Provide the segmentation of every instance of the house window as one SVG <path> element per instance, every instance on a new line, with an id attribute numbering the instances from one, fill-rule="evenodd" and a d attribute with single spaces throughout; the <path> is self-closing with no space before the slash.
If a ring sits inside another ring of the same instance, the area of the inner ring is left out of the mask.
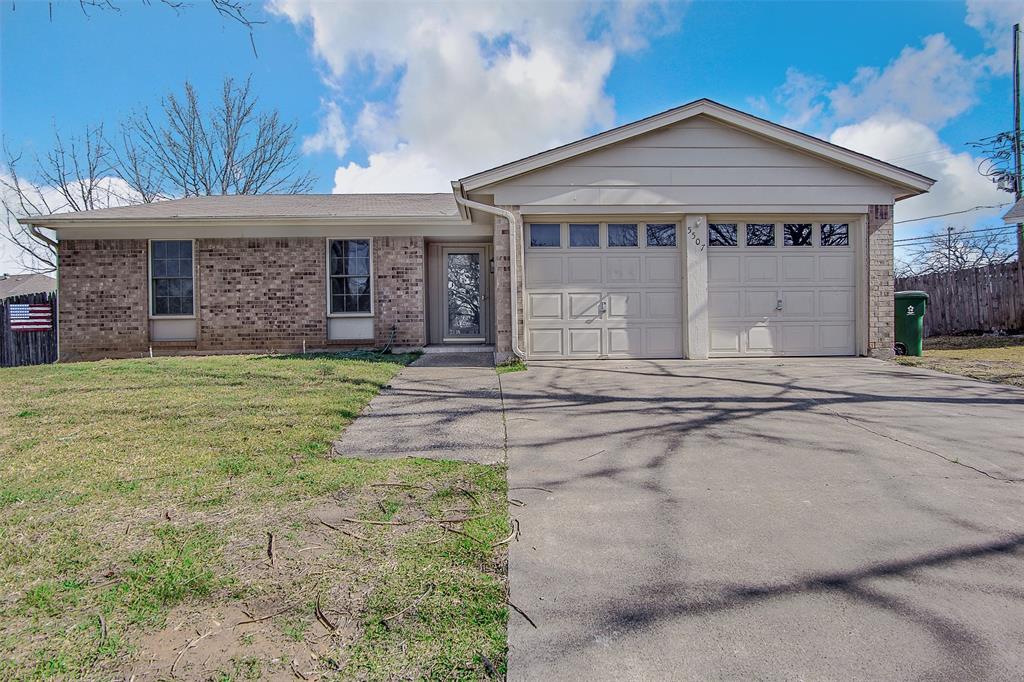
<path id="1" fill-rule="evenodd" d="M 746 245 L 749 247 L 771 247 L 775 245 L 775 224 L 760 224 L 748 223 L 746 226 Z"/>
<path id="2" fill-rule="evenodd" d="M 709 224 L 708 228 L 709 246 L 737 246 L 737 224 Z"/>
<path id="3" fill-rule="evenodd" d="M 646 228 L 646 243 L 648 247 L 676 247 L 676 228 L 674 224 L 648 224 Z"/>
<path id="4" fill-rule="evenodd" d="M 329 241 L 329 272 L 330 288 L 329 301 L 331 314 L 371 314 L 371 252 L 369 239 L 340 239 Z"/>
<path id="5" fill-rule="evenodd" d="M 595 248 L 600 246 L 599 237 L 599 226 L 596 224 L 569 224 L 569 232 L 570 248 Z"/>
<path id="6" fill-rule="evenodd" d="M 530 247 L 549 247 L 558 248 L 560 245 L 560 236 L 561 226 L 558 224 L 530 224 Z"/>
<path id="7" fill-rule="evenodd" d="M 826 224 L 821 224 L 821 231 L 820 240 L 821 246 L 849 246 L 849 228 L 848 224 Z"/>
<path id="8" fill-rule="evenodd" d="M 812 246 L 812 224 L 784 224 L 783 232 L 784 236 L 784 246 Z"/>
<path id="9" fill-rule="evenodd" d="M 194 316 L 193 249 L 192 240 L 152 240 L 150 249 L 151 302 L 152 316 Z"/>
<path id="10" fill-rule="evenodd" d="M 634 247 L 638 246 L 638 233 L 636 224 L 608 224 L 608 247 Z"/>

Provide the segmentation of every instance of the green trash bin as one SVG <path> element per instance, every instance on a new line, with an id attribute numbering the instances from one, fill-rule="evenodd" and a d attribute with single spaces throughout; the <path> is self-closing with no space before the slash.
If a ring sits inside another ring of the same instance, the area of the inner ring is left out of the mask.
<path id="1" fill-rule="evenodd" d="M 895 351 L 897 355 L 921 356 L 923 352 L 923 318 L 927 308 L 928 294 L 922 291 L 902 291 L 895 293 Z"/>

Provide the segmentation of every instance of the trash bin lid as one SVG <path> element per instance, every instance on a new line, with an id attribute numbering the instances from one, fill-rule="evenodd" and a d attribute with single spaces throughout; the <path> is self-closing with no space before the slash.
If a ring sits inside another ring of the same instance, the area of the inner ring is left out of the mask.
<path id="1" fill-rule="evenodd" d="M 928 300 L 929 297 L 926 291 L 901 291 L 899 292 L 895 292 L 894 297 L 896 299 L 921 299 Z"/>

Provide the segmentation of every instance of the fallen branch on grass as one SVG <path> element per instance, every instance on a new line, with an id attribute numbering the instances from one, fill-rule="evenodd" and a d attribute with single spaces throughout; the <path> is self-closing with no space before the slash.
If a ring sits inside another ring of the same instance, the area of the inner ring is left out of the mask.
<path id="1" fill-rule="evenodd" d="M 348 536 L 361 540 L 369 540 L 364 536 L 359 534 L 336 526 L 327 522 L 322 519 L 319 519 L 320 523 L 331 529 L 342 533 Z"/>
<path id="2" fill-rule="evenodd" d="M 507 544 L 514 540 L 517 540 L 519 536 L 519 523 L 517 519 L 512 519 L 512 529 L 508 537 L 503 540 L 493 543 L 492 546 L 495 547 L 502 545 Z"/>
<path id="3" fill-rule="evenodd" d="M 277 611 L 262 617 L 254 617 L 235 624 L 235 627 L 243 625 L 261 622 L 268 620 L 284 613 L 294 608 L 290 605 Z"/>
<path id="4" fill-rule="evenodd" d="M 169 673 L 172 677 L 175 676 L 175 667 L 188 649 L 192 648 L 200 641 L 216 631 L 211 630 L 190 641 L 179 651 L 170 668 Z"/>
<path id="5" fill-rule="evenodd" d="M 407 612 L 414 607 L 434 590 L 435 586 L 433 583 L 427 585 L 427 587 L 424 592 L 417 597 L 404 608 L 397 612 L 381 619 L 382 623 L 396 618 Z"/>
<path id="6" fill-rule="evenodd" d="M 427 486 L 416 484 L 397 483 L 387 482 L 383 482 L 381 483 L 371 483 L 370 486 L 377 487 L 394 487 L 418 489 L 429 491 L 434 490 Z"/>
<path id="7" fill-rule="evenodd" d="M 318 593 L 314 608 L 314 612 L 317 619 L 332 633 L 337 630 L 337 625 L 331 622 L 330 620 L 323 611 L 321 607 L 321 598 Z"/>
<path id="8" fill-rule="evenodd" d="M 550 493 L 554 492 L 550 489 L 542 487 L 528 486 L 519 486 L 515 487 L 512 487 L 508 490 L 536 490 Z"/>
<path id="9" fill-rule="evenodd" d="M 267 555 L 270 560 L 272 566 L 276 566 L 276 562 L 274 550 L 274 537 L 273 533 L 268 531 L 267 534 L 268 539 L 267 548 Z"/>
<path id="10" fill-rule="evenodd" d="M 419 518 L 406 521 L 381 521 L 346 517 L 341 519 L 343 521 L 353 523 L 362 523 L 376 525 L 386 525 L 395 526 L 408 525 L 423 520 L 424 516 Z"/>
<path id="11" fill-rule="evenodd" d="M 462 536 L 472 540 L 478 543 L 483 546 L 488 546 L 486 542 L 470 534 L 460 530 L 448 527 L 438 522 L 437 526 L 448 532 Z"/>

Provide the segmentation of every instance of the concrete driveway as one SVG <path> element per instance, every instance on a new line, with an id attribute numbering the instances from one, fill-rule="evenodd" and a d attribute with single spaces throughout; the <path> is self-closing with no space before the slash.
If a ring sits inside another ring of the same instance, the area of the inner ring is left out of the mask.
<path id="1" fill-rule="evenodd" d="M 526 504 L 512 508 L 523 535 L 510 549 L 511 600 L 537 624 L 510 612 L 509 680 L 588 679 L 1019 679 L 1024 665 L 1024 391 L 865 359 L 796 360 L 532 363 L 529 372 L 502 376 L 508 435 L 510 496 Z"/>

